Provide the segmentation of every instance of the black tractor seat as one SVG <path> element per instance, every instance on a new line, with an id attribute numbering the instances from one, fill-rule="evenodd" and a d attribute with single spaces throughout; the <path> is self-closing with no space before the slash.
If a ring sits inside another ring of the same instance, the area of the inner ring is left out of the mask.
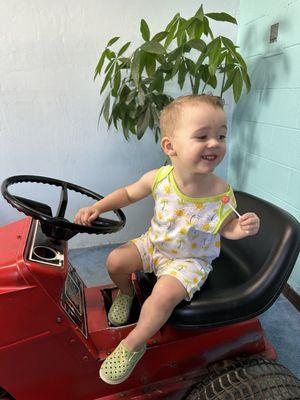
<path id="1" fill-rule="evenodd" d="M 254 212 L 261 218 L 261 226 L 258 234 L 241 240 L 233 240 L 221 239 L 221 256 L 213 262 L 213 269 L 201 290 L 195 294 L 190 302 L 182 301 L 174 310 L 168 322 L 178 327 L 210 327 L 227 325 L 249 319 L 260 314 L 269 308 L 279 296 L 292 271 L 300 250 L 300 225 L 295 218 L 282 209 L 266 201 L 252 195 L 243 192 L 235 191 L 239 211 L 242 215 L 246 212 Z M 137 278 L 141 291 L 146 298 L 150 295 L 156 280 L 155 274 L 146 274 L 138 271 Z"/>

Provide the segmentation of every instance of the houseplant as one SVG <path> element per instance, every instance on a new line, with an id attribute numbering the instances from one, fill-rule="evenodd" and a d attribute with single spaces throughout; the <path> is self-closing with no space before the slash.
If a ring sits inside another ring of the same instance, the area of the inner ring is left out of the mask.
<path id="1" fill-rule="evenodd" d="M 126 140 L 132 134 L 141 140 L 147 128 L 152 129 L 156 142 L 159 137 L 159 115 L 164 106 L 173 100 L 166 88 L 166 81 L 176 81 L 181 89 L 188 78 L 192 94 L 203 93 L 207 90 L 219 91 L 216 95 L 222 97 L 224 92 L 232 87 L 235 103 L 240 99 L 244 84 L 248 92 L 251 86 L 246 64 L 233 42 L 229 38 L 222 36 L 214 37 L 209 23 L 210 19 L 237 24 L 236 19 L 227 13 L 204 13 L 202 4 L 195 15 L 188 19 L 183 18 L 178 12 L 163 30 L 151 36 L 149 27 L 145 19 L 141 20 L 140 27 L 143 43 L 131 52 L 129 56 L 124 55 L 132 42 L 127 42 L 118 50 L 111 49 L 120 37 L 114 37 L 108 41 L 96 67 L 94 79 L 104 71 L 104 79 L 99 93 L 105 95 L 99 118 L 103 115 L 109 127 L 113 123 L 117 130 L 120 123 Z"/>

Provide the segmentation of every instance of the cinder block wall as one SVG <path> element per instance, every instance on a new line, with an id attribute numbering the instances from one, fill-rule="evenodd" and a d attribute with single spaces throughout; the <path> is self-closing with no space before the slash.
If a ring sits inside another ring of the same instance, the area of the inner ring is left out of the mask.
<path id="1" fill-rule="evenodd" d="M 248 95 L 244 95 L 240 102 L 236 107 L 233 114 L 232 135 L 228 175 L 228 179 L 236 189 L 244 190 L 272 202 L 291 213 L 299 220 L 300 216 L 300 76 L 299 72 L 300 52 L 300 0 L 275 1 L 267 0 L 262 2 L 258 0 L 251 1 L 241 0 L 238 39 L 240 50 L 247 62 L 252 83 L 252 92 Z M 300 262 L 298 258 L 298 262 L 288 283 L 300 294 Z M 270 26 L 279 22 L 278 38 L 276 42 L 269 44 Z"/>

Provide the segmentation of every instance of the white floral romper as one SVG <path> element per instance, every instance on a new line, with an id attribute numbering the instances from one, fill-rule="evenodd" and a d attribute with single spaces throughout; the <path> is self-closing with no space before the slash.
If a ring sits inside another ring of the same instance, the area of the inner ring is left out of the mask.
<path id="1" fill-rule="evenodd" d="M 220 255 L 220 236 L 218 231 L 222 223 L 232 210 L 228 203 L 236 208 L 236 202 L 232 188 L 228 186 L 228 192 L 211 197 L 201 198 L 193 198 L 185 196 L 178 188 L 174 179 L 172 166 L 164 166 L 159 169 L 152 187 L 152 192 L 155 202 L 154 216 L 151 221 L 151 226 L 147 232 L 141 236 L 132 240 L 137 247 L 141 256 L 144 272 L 153 272 L 158 278 L 163 275 L 170 275 L 176 277 L 186 289 L 188 294 L 186 300 L 191 300 L 194 294 L 203 284 L 212 268 L 211 261 Z M 222 196 L 228 196 L 229 202 L 225 205 L 221 201 Z"/>

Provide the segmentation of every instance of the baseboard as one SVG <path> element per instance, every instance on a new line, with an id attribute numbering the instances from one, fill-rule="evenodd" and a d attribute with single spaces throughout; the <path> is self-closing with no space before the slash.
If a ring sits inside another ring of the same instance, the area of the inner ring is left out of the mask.
<path id="1" fill-rule="evenodd" d="M 286 284 L 283 290 L 283 294 L 295 307 L 299 312 L 300 310 L 300 296 L 293 288 L 288 285 L 290 284 Z"/>

